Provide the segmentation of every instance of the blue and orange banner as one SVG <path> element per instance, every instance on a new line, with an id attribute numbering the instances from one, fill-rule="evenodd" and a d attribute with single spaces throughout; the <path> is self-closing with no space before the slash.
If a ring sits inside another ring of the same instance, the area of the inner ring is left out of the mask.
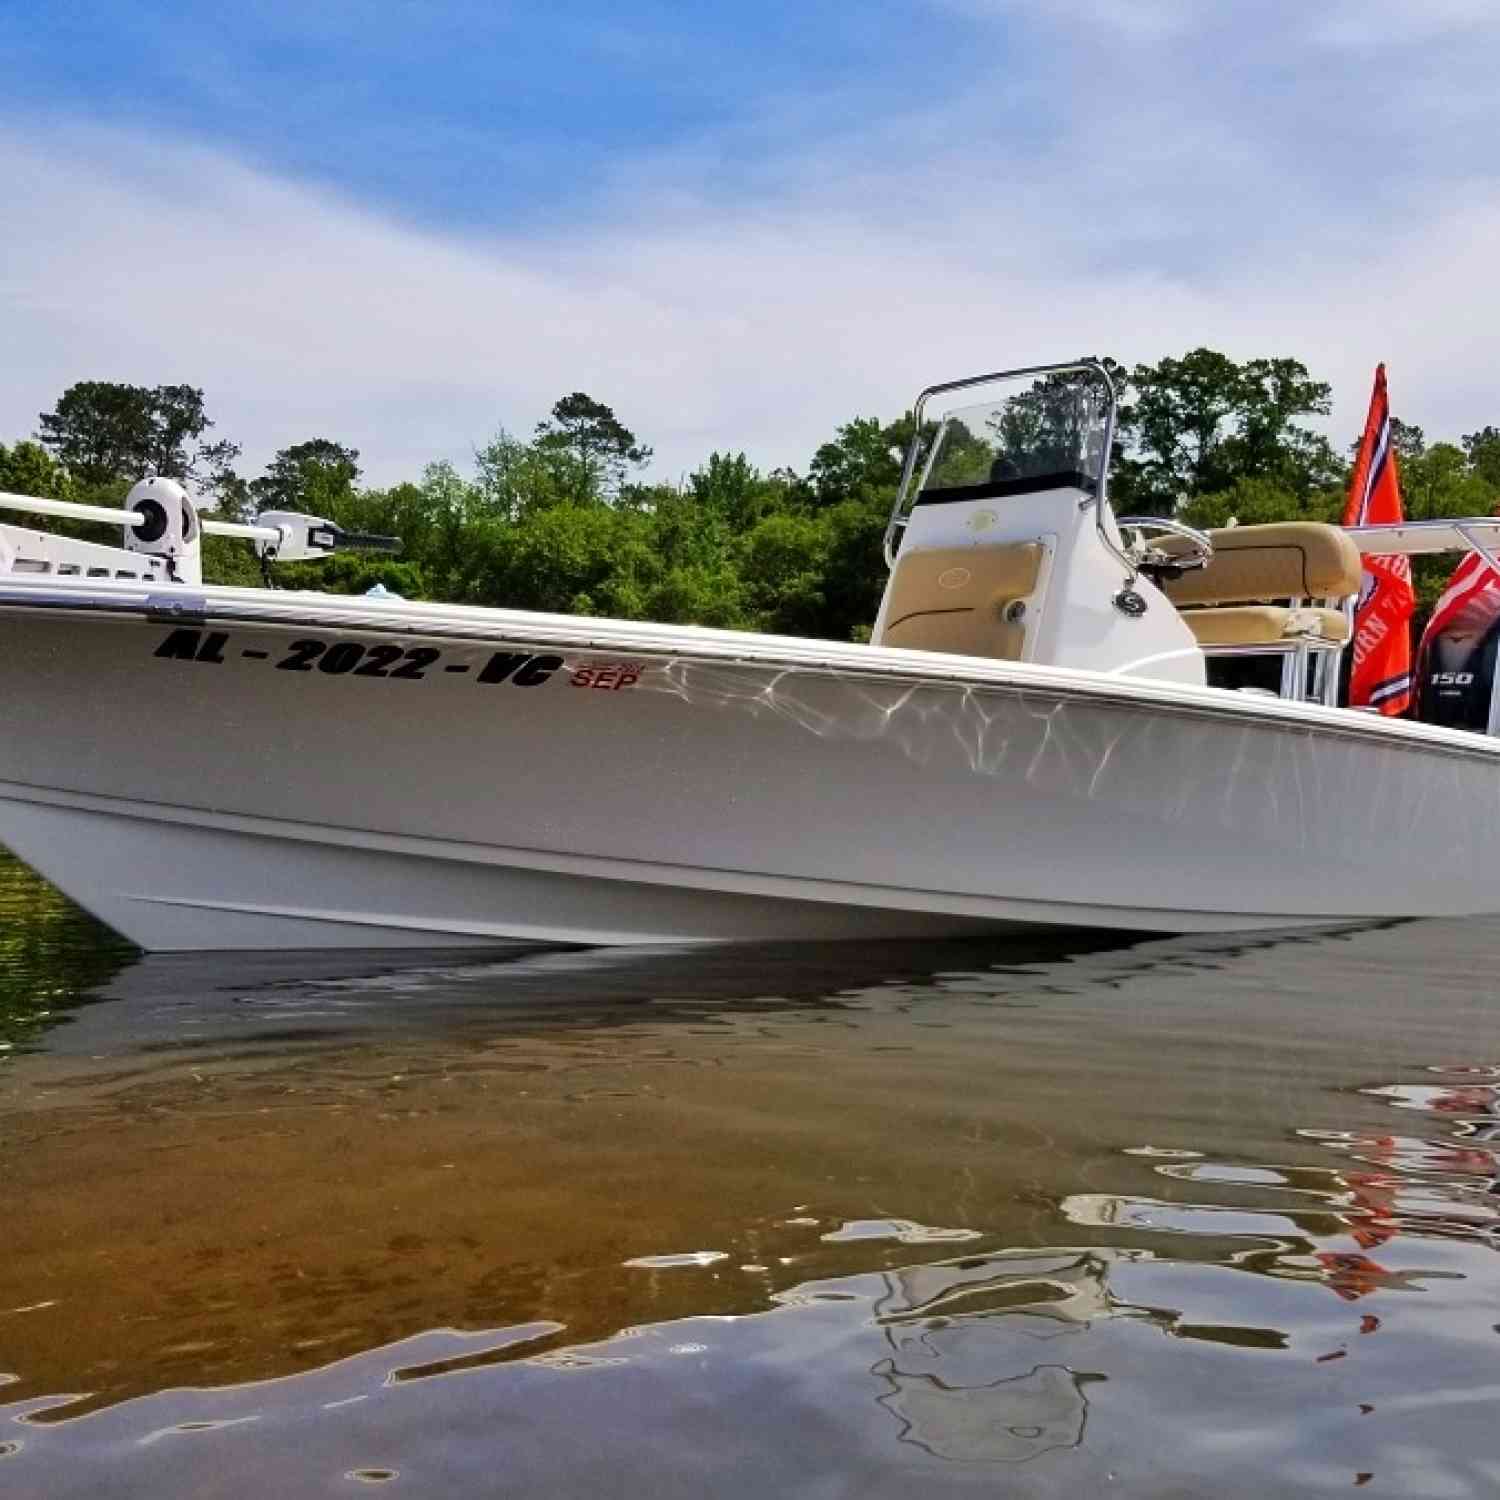
<path id="1" fill-rule="evenodd" d="M 1365 556 L 1363 582 L 1355 614 L 1349 694 L 1350 707 L 1373 707 L 1389 717 L 1406 713 L 1412 702 L 1412 660 L 1409 622 L 1415 608 L 1410 560 L 1406 555 Z M 1396 455 L 1391 442 L 1391 423 L 1384 363 L 1377 367 L 1369 414 L 1356 459 L 1343 525 L 1398 525 L 1403 519 Z"/>

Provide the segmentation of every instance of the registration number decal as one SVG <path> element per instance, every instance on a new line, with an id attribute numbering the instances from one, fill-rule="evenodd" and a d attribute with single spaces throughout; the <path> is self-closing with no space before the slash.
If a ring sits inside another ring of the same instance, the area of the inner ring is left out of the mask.
<path id="1" fill-rule="evenodd" d="M 434 647 L 313 638 L 297 638 L 278 651 L 236 645 L 230 633 L 179 626 L 169 632 L 152 653 L 160 659 L 222 665 L 233 657 L 264 662 L 278 671 L 399 680 L 420 680 L 439 673 L 470 676 L 483 685 L 541 686 L 568 665 L 560 654 L 497 650 L 481 661 L 446 658 L 443 651 Z M 612 685 L 627 686 L 639 678 L 638 665 L 617 663 L 607 665 Z M 573 674 L 589 673 L 591 682 L 607 668 L 593 662 Z"/>

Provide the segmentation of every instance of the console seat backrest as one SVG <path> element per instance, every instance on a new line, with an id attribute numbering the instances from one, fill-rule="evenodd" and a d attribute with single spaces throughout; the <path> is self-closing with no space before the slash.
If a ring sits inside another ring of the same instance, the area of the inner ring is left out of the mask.
<path id="1" fill-rule="evenodd" d="M 1037 590 L 1047 549 L 1039 540 L 993 546 L 967 546 L 900 553 L 890 582 L 886 622 L 877 644 L 899 648 L 942 652 L 1004 660 L 1019 660 L 1024 652 L 1030 598 Z"/>
<path id="2" fill-rule="evenodd" d="M 1363 562 L 1353 539 L 1337 527 L 1311 522 L 1288 522 L 1216 529 L 1208 533 L 1215 549 L 1208 566 L 1165 581 L 1161 587 L 1174 604 L 1181 606 L 1228 605 L 1287 599 L 1343 599 L 1359 593 Z M 1160 546 L 1167 551 L 1187 550 L 1187 541 L 1165 537 Z"/>

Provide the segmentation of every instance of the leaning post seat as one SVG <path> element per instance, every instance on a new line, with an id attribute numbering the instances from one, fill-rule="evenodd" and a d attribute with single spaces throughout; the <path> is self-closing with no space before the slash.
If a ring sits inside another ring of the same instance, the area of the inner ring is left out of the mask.
<path id="1" fill-rule="evenodd" d="M 1338 608 L 1301 608 L 1302 600 L 1338 602 L 1359 593 L 1363 563 L 1354 541 L 1339 528 L 1321 523 L 1287 522 L 1214 529 L 1209 534 L 1214 550 L 1209 566 L 1163 582 L 1162 587 L 1204 646 L 1246 646 L 1309 639 L 1342 645 L 1349 637 L 1347 622 Z M 1168 538 L 1159 544 L 1164 551 L 1186 550 L 1187 543 Z M 1273 607 L 1270 601 L 1293 600 L 1291 607 Z"/>
<path id="2" fill-rule="evenodd" d="M 1289 522 L 1214 529 L 1208 533 L 1213 545 L 1213 556 L 1208 566 L 1163 583 L 1165 594 L 1180 607 L 1208 606 L 1288 599 L 1344 599 L 1359 592 L 1362 572 L 1361 556 L 1353 540 L 1337 526 L 1308 522 Z M 1157 544 L 1165 551 L 1186 551 L 1189 543 L 1168 537 Z"/>
<path id="3" fill-rule="evenodd" d="M 891 579 L 885 625 L 878 643 L 886 646 L 1008 660 L 1021 660 L 1025 650 L 1028 603 L 1037 592 L 1047 548 L 1041 540 L 993 546 L 961 546 L 902 552 Z"/>
<path id="4" fill-rule="evenodd" d="M 1353 540 L 1339 528 L 1321 523 L 1286 522 L 1211 530 L 1213 556 L 1206 567 L 1163 580 L 1161 586 L 1207 655 L 1229 655 L 1273 651 L 1283 655 L 1283 696 L 1301 698 L 1306 687 L 1305 662 L 1315 658 L 1314 694 L 1331 704 L 1337 691 L 1336 659 L 1351 636 L 1348 615 L 1338 606 L 1360 591 L 1362 558 Z M 1168 537 L 1157 545 L 1166 552 L 1185 550 L 1188 544 Z"/>
<path id="5" fill-rule="evenodd" d="M 1299 641 L 1347 643 L 1350 633 L 1349 622 L 1342 611 L 1326 607 L 1253 605 L 1183 610 L 1183 618 L 1188 623 L 1200 645 L 1205 648 L 1267 645 Z"/>

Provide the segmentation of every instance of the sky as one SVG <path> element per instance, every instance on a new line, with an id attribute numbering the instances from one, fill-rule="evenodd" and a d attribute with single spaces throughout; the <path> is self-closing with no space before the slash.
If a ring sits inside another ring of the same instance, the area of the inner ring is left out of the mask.
<path id="1" fill-rule="evenodd" d="M 852 416 L 896 417 L 924 384 L 991 369 L 1103 353 L 1133 364 L 1207 345 L 1240 357 L 1293 355 L 1335 387 L 1330 434 L 1341 448 L 1359 435 L 1375 362 L 1387 361 L 1394 411 L 1437 438 L 1500 422 L 1500 89 L 1500 4 L 1487 0 L 956 0 L 721 0 L 713 6 L 558 0 L 544 7 L 499 0 L 247 0 L 217 7 L 155 0 L 0 0 L 0 442 L 28 436 L 64 389 L 79 379 L 202 386 L 217 435 L 242 442 L 250 475 L 280 446 L 322 435 L 359 448 L 370 483 L 398 482 L 443 457 L 461 465 L 500 427 L 523 435 L 574 389 L 603 400 L 656 451 L 655 476 L 678 479 L 717 448 L 803 469 L 816 446 Z"/>

